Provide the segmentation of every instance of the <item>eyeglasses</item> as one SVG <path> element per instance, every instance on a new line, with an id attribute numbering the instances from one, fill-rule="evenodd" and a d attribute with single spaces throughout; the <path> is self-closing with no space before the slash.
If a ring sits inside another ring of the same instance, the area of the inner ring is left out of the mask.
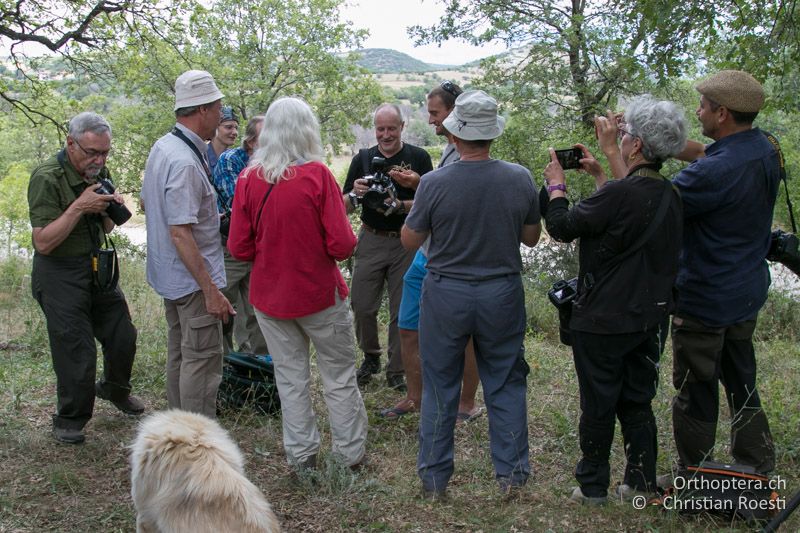
<path id="1" fill-rule="evenodd" d="M 626 134 L 633 136 L 634 136 L 630 131 L 625 129 L 621 126 L 618 126 L 617 137 L 621 140 L 624 136 Z"/>
<path id="2" fill-rule="evenodd" d="M 109 155 L 111 150 L 103 151 L 99 151 L 91 149 L 89 150 L 85 149 L 77 140 L 75 137 L 73 140 L 79 147 L 88 157 L 92 159 L 99 158 L 107 158 Z"/>
<path id="3" fill-rule="evenodd" d="M 450 80 L 445 80 L 439 85 L 442 89 L 455 97 L 457 97 L 463 92 L 454 84 Z"/>

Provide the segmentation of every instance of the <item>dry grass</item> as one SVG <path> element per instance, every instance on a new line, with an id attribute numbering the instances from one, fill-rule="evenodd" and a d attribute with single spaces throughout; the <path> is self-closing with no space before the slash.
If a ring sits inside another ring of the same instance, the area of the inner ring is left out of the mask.
<path id="1" fill-rule="evenodd" d="M 370 418 L 368 467 L 356 474 L 331 462 L 325 452 L 329 447 L 326 411 L 315 384 L 315 404 L 323 437 L 323 462 L 319 472 L 297 477 L 285 463 L 279 420 L 245 411 L 225 413 L 221 420 L 245 452 L 247 475 L 265 492 L 286 531 L 309 532 L 362 531 L 448 532 L 585 531 L 749 531 L 748 525 L 708 516 L 684 517 L 655 508 L 639 511 L 622 504 L 599 509 L 568 506 L 564 501 L 574 483 L 572 473 L 577 456 L 578 399 L 570 352 L 545 338 L 529 337 L 526 352 L 532 369 L 529 381 L 529 424 L 533 478 L 515 499 L 507 501 L 496 492 L 489 454 L 486 415 L 456 430 L 456 469 L 446 502 L 433 504 L 419 499 L 420 483 L 415 472 L 418 416 L 412 414 L 397 421 L 383 421 L 375 415 L 380 408 L 391 405 L 398 396 L 377 382 L 363 390 Z M 120 415 L 109 403 L 99 400 L 87 429 L 87 442 L 81 446 L 58 445 L 50 437 L 50 418 L 54 404 L 54 379 L 38 312 L 21 284 L 3 288 L 17 294 L 16 317 L 22 317 L 22 327 L 0 327 L 0 341 L 15 340 L 0 347 L 0 532 L 133 531 L 134 513 L 129 494 L 129 471 L 126 446 L 134 435 L 137 420 Z M 778 442 L 779 460 L 777 471 L 788 484 L 786 495 L 800 486 L 798 432 L 800 396 L 796 381 L 800 364 L 797 344 L 777 341 L 760 346 L 762 395 Z M 159 300 L 144 286 L 139 272 L 129 265 L 125 281 L 134 319 L 141 331 L 133 385 L 151 411 L 164 408 L 163 365 L 163 323 Z M 662 385 L 654 405 L 659 423 L 660 469 L 667 471 L 672 457 L 669 418 L 669 354 L 663 360 Z M 619 436 L 612 453 L 612 484 L 621 481 L 622 451 Z M 800 516 L 794 516 L 781 531 L 800 530 Z M 725 441 L 727 418 L 720 421 L 720 441 Z M 0 309 L 4 321 L 13 314 Z M 720 458 L 728 452 L 720 442 Z"/>

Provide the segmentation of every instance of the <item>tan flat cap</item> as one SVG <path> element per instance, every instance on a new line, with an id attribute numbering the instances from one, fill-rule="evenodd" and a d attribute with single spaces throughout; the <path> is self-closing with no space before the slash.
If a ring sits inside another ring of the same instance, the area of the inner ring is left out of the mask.
<path id="1" fill-rule="evenodd" d="M 731 110 L 747 113 L 758 112 L 763 106 L 765 97 L 762 85 L 751 74 L 737 70 L 723 70 L 696 85 L 696 90 L 709 99 Z"/>

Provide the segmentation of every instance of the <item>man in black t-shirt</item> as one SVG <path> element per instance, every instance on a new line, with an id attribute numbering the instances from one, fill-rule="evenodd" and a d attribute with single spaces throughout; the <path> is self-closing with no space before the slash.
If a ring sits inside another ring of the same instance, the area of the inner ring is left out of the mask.
<path id="1" fill-rule="evenodd" d="M 357 374 L 359 384 L 364 385 L 370 381 L 371 375 L 379 372 L 381 351 L 377 322 L 377 314 L 380 308 L 384 283 L 388 284 L 390 314 L 388 360 L 386 371 L 387 383 L 390 387 L 402 389 L 404 384 L 397 319 L 402 293 L 403 277 L 415 255 L 403 249 L 400 240 L 400 230 L 413 203 L 414 193 L 419 181 L 419 177 L 408 178 L 396 170 L 409 168 L 421 176 L 433 169 L 430 155 L 422 149 L 403 142 L 401 136 L 404 124 L 399 107 L 393 104 L 383 104 L 375 111 L 374 120 L 377 145 L 356 155 L 352 160 L 343 190 L 348 213 L 353 212 L 360 204 L 362 226 L 359 236 L 359 243 L 354 256 L 354 265 L 351 286 L 351 303 L 354 313 L 355 329 L 360 348 L 364 353 L 364 360 Z M 364 178 L 374 157 L 384 157 L 386 173 L 392 180 L 397 194 L 392 207 L 374 209 L 362 204 L 361 199 L 371 185 Z"/>

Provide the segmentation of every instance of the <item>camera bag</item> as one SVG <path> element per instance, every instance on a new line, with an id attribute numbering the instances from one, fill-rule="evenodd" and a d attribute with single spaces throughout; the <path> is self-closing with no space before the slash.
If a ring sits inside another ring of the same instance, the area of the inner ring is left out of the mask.
<path id="1" fill-rule="evenodd" d="M 274 369 L 271 357 L 267 355 L 256 355 L 248 353 L 232 352 L 223 357 L 223 374 L 217 397 L 217 405 L 219 409 L 240 409 L 246 406 L 251 406 L 257 411 L 263 414 L 273 415 L 280 412 L 280 401 L 274 375 Z"/>
<path id="2" fill-rule="evenodd" d="M 561 343 L 570 346 L 571 342 L 571 330 L 569 324 L 572 314 L 572 307 L 575 301 L 589 292 L 596 281 L 594 274 L 586 272 L 583 279 L 582 292 L 578 290 L 578 278 L 556 281 L 548 292 L 548 299 L 557 309 L 559 313 L 559 335 Z M 638 239 L 623 253 L 613 258 L 603 267 L 606 272 L 630 256 L 644 245 L 651 237 L 664 219 L 670 203 L 670 198 L 673 188 L 671 182 L 652 169 L 646 168 L 635 169 L 632 174 L 637 175 L 662 178 L 664 185 L 663 192 L 657 212 L 645 231 L 641 233 Z"/>

